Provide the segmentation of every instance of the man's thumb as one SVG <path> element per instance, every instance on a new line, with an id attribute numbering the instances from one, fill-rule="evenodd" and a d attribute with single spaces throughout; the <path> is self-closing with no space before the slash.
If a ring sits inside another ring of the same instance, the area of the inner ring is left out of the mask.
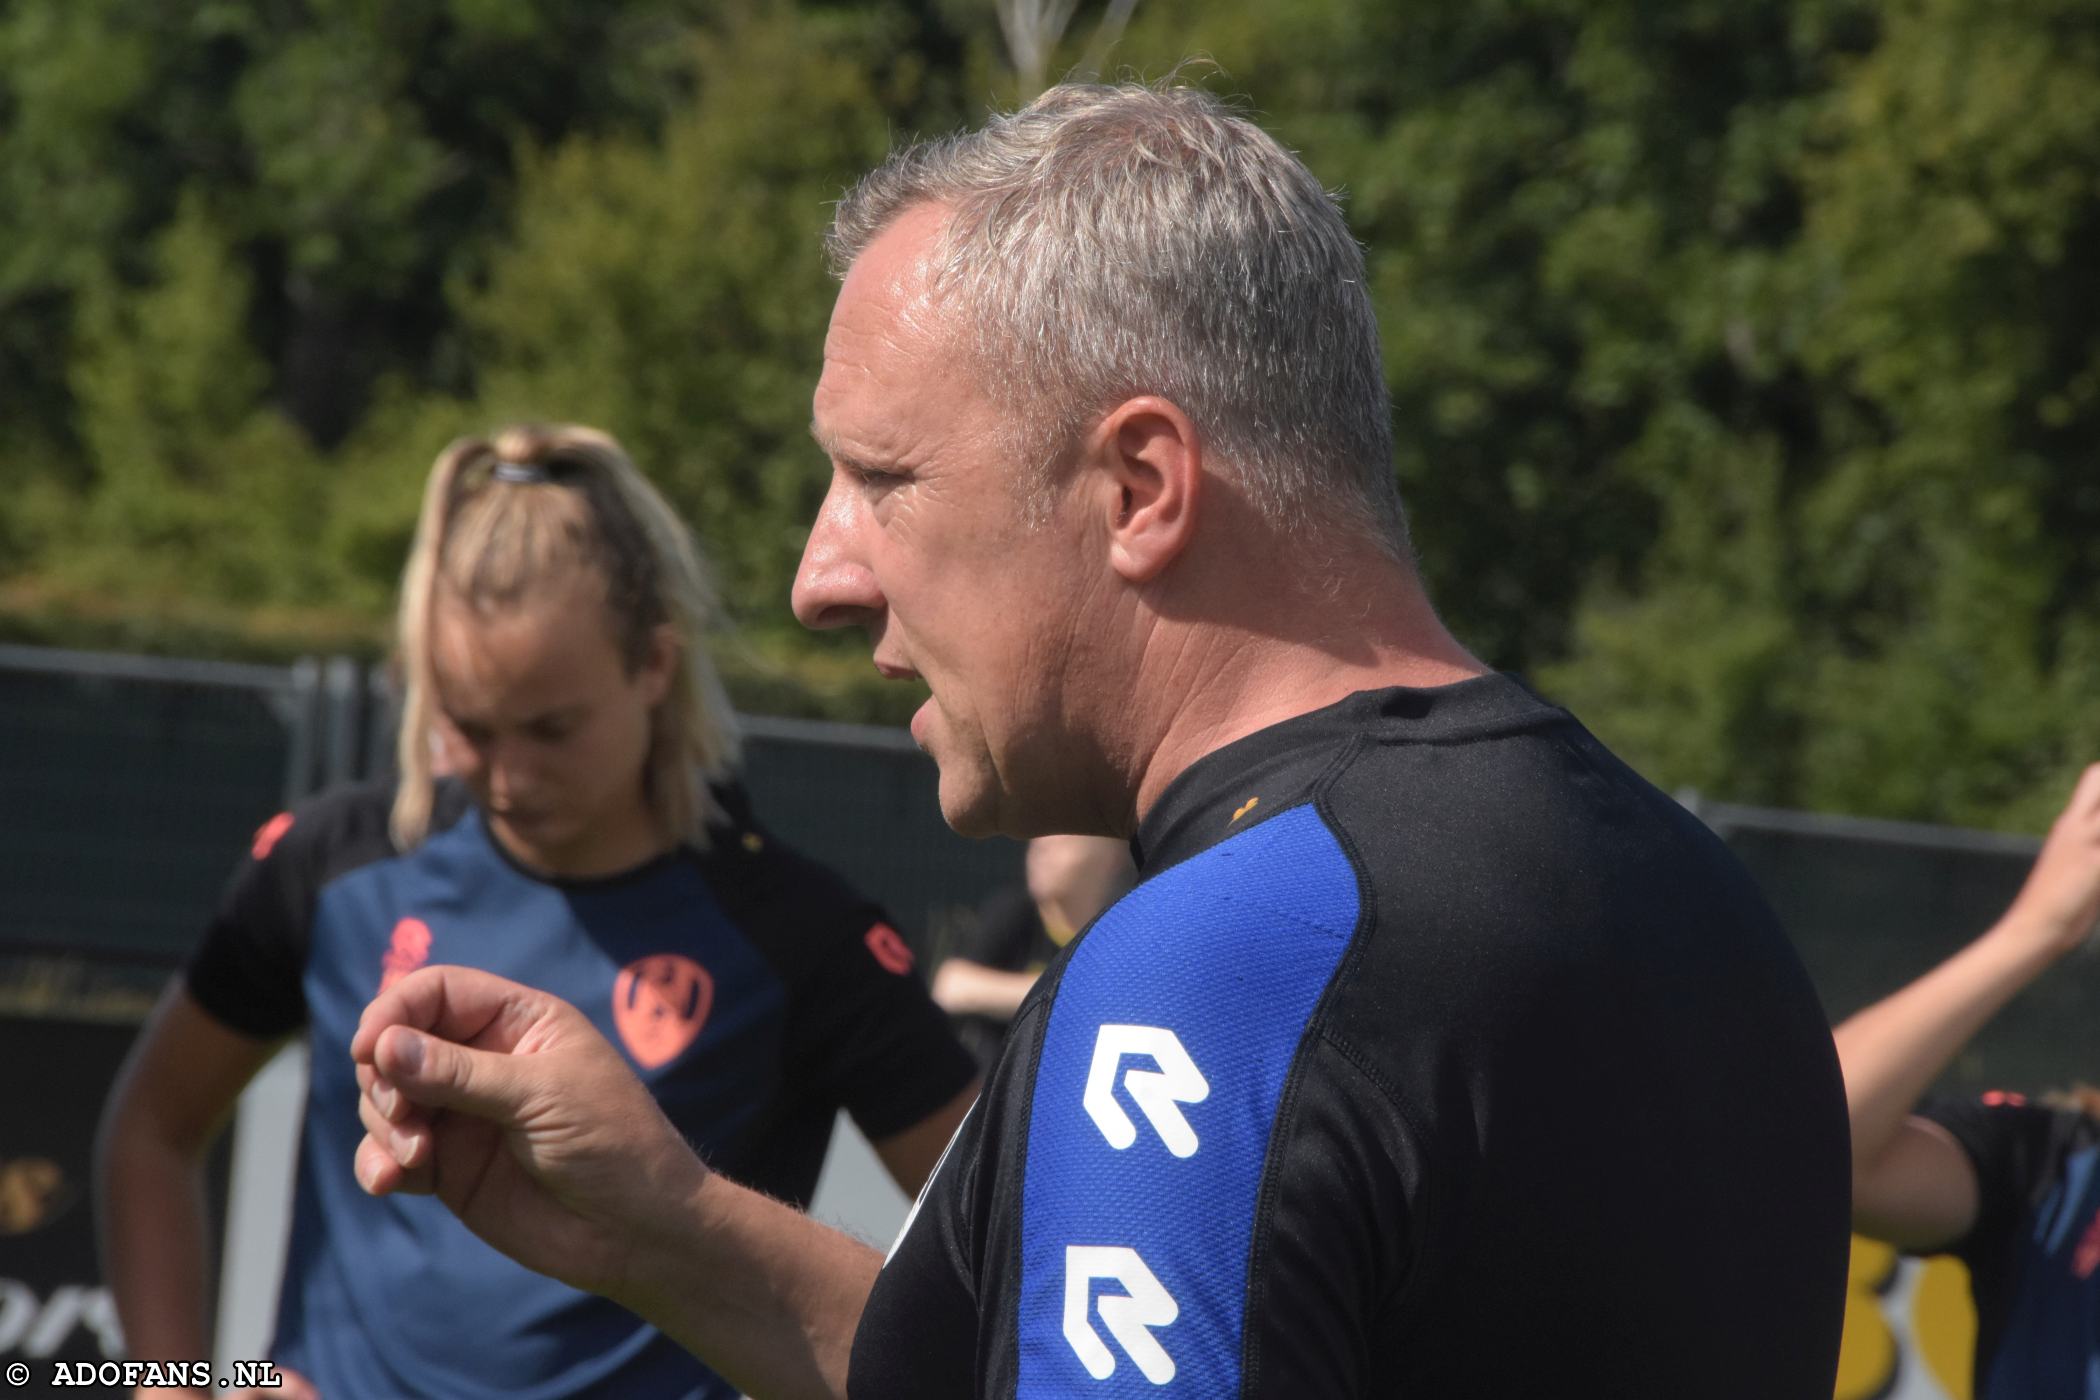
<path id="1" fill-rule="evenodd" d="M 400 1025 L 383 1032 L 375 1046 L 374 1067 L 410 1101 L 428 1107 L 460 1110 L 479 1117 L 506 1120 L 519 1106 L 523 1088 L 507 1054 L 471 1049 Z"/>

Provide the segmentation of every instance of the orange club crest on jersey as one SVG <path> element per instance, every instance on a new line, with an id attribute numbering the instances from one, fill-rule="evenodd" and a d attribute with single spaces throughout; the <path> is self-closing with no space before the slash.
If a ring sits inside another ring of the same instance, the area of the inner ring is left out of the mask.
<path id="1" fill-rule="evenodd" d="M 399 979 L 428 963 L 433 936 L 427 924 L 419 918 L 408 916 L 399 920 L 392 931 L 389 949 L 382 957 L 382 975 L 378 990 L 384 991 Z"/>
<path id="2" fill-rule="evenodd" d="M 676 1058 L 694 1041 L 708 1018 L 714 997 L 714 982 L 710 973 L 697 962 L 681 955 L 667 953 L 648 956 L 627 965 L 617 976 L 612 994 L 614 1027 L 631 1056 L 645 1069 L 656 1069 Z"/>

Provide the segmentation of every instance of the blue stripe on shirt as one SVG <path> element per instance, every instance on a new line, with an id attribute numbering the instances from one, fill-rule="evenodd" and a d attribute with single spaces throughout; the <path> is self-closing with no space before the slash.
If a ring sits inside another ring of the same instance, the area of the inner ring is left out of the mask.
<path id="1" fill-rule="evenodd" d="M 1288 809 L 1144 883 L 1100 918 L 1073 954 L 1055 994 L 1033 1092 L 1023 1196 L 1019 1395 L 1232 1395 L 1239 1388 L 1247 1269 L 1263 1168 L 1286 1080 L 1312 1013 L 1354 933 L 1360 908 L 1357 876 L 1346 854 L 1313 806 Z"/>

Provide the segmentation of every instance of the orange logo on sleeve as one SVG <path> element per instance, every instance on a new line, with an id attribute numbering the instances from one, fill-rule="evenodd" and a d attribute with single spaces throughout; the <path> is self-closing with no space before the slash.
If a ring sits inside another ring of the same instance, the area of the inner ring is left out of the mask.
<path id="1" fill-rule="evenodd" d="M 257 861 L 265 860 L 280 839 L 294 824 L 294 815 L 288 811 L 279 813 L 259 828 L 252 837 L 251 852 L 252 858 Z"/>
<path id="2" fill-rule="evenodd" d="M 914 955 L 900 935 L 888 923 L 878 922 L 870 927 L 864 937 L 865 944 L 877 962 L 887 971 L 900 976 L 910 972 L 914 965 Z"/>
<path id="3" fill-rule="evenodd" d="M 428 962 L 432 940 L 431 931 L 424 921 L 411 916 L 400 919 L 393 930 L 389 949 L 382 959 L 382 976 L 378 990 L 384 991 L 395 982 Z"/>
<path id="4" fill-rule="evenodd" d="M 677 1057 L 695 1040 L 710 1012 L 715 991 L 712 976 L 703 966 L 685 956 L 665 953 L 646 957 L 627 965 L 617 976 L 613 991 L 614 1026 L 630 1054 L 645 1069 L 656 1069 Z"/>

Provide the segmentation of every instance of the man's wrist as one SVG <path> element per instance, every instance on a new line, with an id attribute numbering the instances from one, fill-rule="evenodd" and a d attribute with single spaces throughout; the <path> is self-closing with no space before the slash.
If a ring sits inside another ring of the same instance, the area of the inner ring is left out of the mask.
<path id="1" fill-rule="evenodd" d="M 635 1197 L 638 1214 L 616 1225 L 627 1237 L 622 1269 L 606 1290 L 607 1296 L 636 1314 L 661 1325 L 662 1310 L 675 1299 L 690 1296 L 695 1276 L 708 1276 L 695 1270 L 709 1249 L 708 1214 L 711 1193 L 727 1185 L 682 1141 L 680 1151 L 668 1154 L 646 1190 Z"/>

